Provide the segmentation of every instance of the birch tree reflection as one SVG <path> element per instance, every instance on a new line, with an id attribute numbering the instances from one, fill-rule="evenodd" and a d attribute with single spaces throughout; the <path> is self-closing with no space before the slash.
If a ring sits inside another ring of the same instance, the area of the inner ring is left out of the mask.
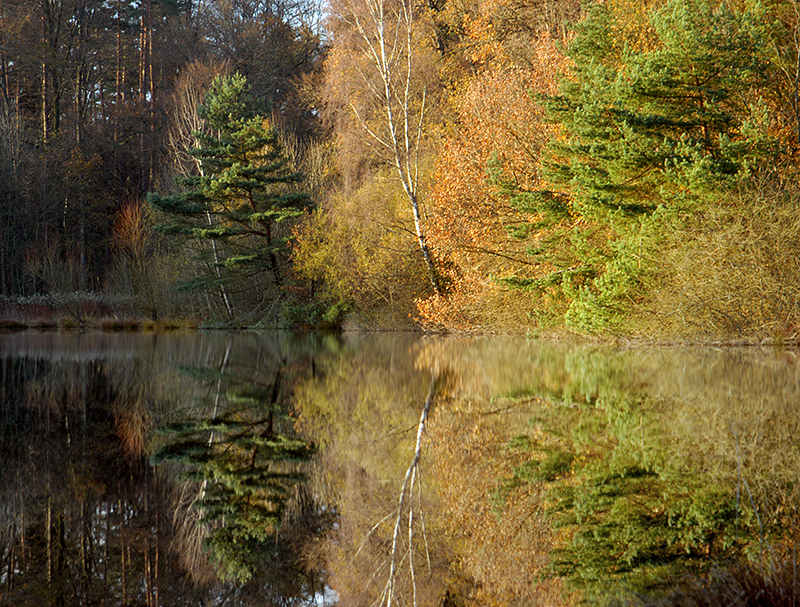
<path id="1" fill-rule="evenodd" d="M 437 377 L 433 375 L 417 428 L 414 454 L 401 486 L 392 539 L 391 550 L 388 558 L 389 570 L 387 582 L 380 596 L 379 603 L 388 607 L 398 602 L 397 578 L 401 563 L 407 559 L 413 601 L 413 605 L 417 606 L 417 593 L 416 574 L 414 565 L 415 553 L 415 514 L 422 528 L 424 545 L 426 552 L 427 569 L 430 574 L 430 557 L 427 553 L 427 540 L 424 536 L 424 519 L 418 508 L 421 491 L 421 482 L 420 463 L 423 439 L 429 412 L 436 392 Z M 400 535 L 404 519 L 407 520 L 407 543 L 405 549 L 401 548 Z M 417 504 L 415 504 L 415 483 L 417 491 Z"/>
<path id="2" fill-rule="evenodd" d="M 413 356 L 401 357 L 392 355 L 404 351 L 401 343 L 391 343 L 392 347 L 354 348 L 328 360 L 321 360 L 315 377 L 298 390 L 297 401 L 303 412 L 303 422 L 319 434 L 327 491 L 337 508 L 336 525 L 323 545 L 330 586 L 336 590 L 343 605 L 360 606 L 437 605 L 446 593 L 449 582 L 450 551 L 445 538 L 438 531 L 440 517 L 432 490 L 434 486 L 425 474 L 429 416 L 441 393 L 444 381 L 438 374 L 416 368 Z"/>

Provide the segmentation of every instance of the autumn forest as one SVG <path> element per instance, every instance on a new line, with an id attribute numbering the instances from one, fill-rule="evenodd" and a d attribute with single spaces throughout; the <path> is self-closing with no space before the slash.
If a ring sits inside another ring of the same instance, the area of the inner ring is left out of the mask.
<path id="1" fill-rule="evenodd" d="M 797 184 L 800 114 L 800 6 L 793 0 L 671 0 L 583 2 L 576 0 L 197 0 L 3 0 L 0 6 L 0 316 L 10 322 L 89 323 L 90 318 L 186 321 L 207 326 L 413 328 L 442 331 L 600 334 L 654 338 L 793 340 L 799 335 L 800 188 Z"/>

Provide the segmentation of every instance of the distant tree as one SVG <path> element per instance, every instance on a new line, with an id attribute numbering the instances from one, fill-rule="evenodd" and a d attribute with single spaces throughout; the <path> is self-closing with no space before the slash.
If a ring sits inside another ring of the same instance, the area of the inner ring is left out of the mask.
<path id="1" fill-rule="evenodd" d="M 196 155 L 192 156 L 192 151 L 201 145 L 197 137 L 197 133 L 211 134 L 211 129 L 200 115 L 200 109 L 205 102 L 206 94 L 217 77 L 231 75 L 230 66 L 226 63 L 198 60 L 187 64 L 176 81 L 167 106 L 168 125 L 167 138 L 169 161 L 168 173 L 184 177 L 204 173 L 201 158 Z"/>
<path id="2" fill-rule="evenodd" d="M 175 0 L 9 0 L 0 6 L 0 126 L 3 151 L 2 202 L 3 231 L 0 279 L 3 291 L 21 293 L 41 290 L 48 287 L 25 271 L 26 259 L 42 259 L 41 250 L 53 251 L 65 262 L 74 259 L 81 269 L 80 279 L 71 288 L 101 289 L 107 283 L 105 273 L 110 266 L 110 229 L 120 201 L 139 200 L 151 185 L 152 169 L 162 155 L 161 102 L 180 63 L 197 51 L 193 45 L 175 42 L 190 40 L 191 20 L 186 19 L 191 3 Z M 163 50 L 169 47 L 181 49 L 181 55 Z"/>
<path id="3" fill-rule="evenodd" d="M 226 245 L 226 256 L 214 260 L 218 267 L 222 264 L 235 275 L 253 276 L 269 272 L 275 286 L 282 282 L 279 257 L 285 250 L 285 241 L 276 231 L 277 225 L 301 216 L 310 205 L 309 197 L 296 187 L 302 177 L 290 167 L 276 132 L 263 117 L 257 114 L 244 77 L 237 75 L 215 79 L 198 114 L 211 134 L 200 132 L 194 133 L 200 146 L 190 152 L 198 160 L 201 174 L 180 179 L 179 183 L 187 188 L 184 192 L 163 196 L 152 192 L 148 197 L 149 203 L 166 215 L 167 221 L 158 227 L 163 233 L 189 236 Z M 208 281 L 200 280 L 200 286 L 218 283 L 222 275 L 216 275 Z"/>
<path id="4" fill-rule="evenodd" d="M 264 104 L 265 109 L 282 132 L 289 132 L 301 138 L 307 137 L 316 126 L 317 118 L 304 103 L 298 103 L 297 93 L 299 77 L 320 69 L 325 48 L 322 37 L 319 21 L 323 13 L 321 0 L 217 0 L 198 4 L 196 15 L 198 26 L 209 51 L 208 57 L 229 64 L 232 70 L 246 77 L 254 95 Z"/>

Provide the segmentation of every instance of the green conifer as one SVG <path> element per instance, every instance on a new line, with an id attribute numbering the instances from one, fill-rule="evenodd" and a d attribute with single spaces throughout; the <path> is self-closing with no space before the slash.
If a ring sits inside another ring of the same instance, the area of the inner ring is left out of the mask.
<path id="1" fill-rule="evenodd" d="M 272 275 L 275 284 L 281 284 L 281 273 L 278 257 L 284 250 L 286 242 L 275 233 L 276 224 L 301 216 L 310 203 L 308 195 L 295 187 L 303 177 L 291 169 L 276 131 L 254 108 L 254 100 L 249 96 L 246 78 L 237 74 L 215 79 L 198 113 L 211 133 L 193 133 L 201 146 L 190 152 L 199 162 L 202 174 L 179 180 L 185 191 L 165 196 L 151 193 L 148 198 L 150 203 L 170 218 L 158 228 L 165 233 L 187 235 L 202 239 L 212 239 L 226 245 L 227 257 L 215 261 L 232 271 L 252 275 L 266 271 Z"/>
<path id="2" fill-rule="evenodd" d="M 557 287 L 570 301 L 567 323 L 586 331 L 605 331 L 624 318 L 627 305 L 653 267 L 668 225 L 688 213 L 701 212 L 704 198 L 746 177 L 753 165 L 775 157 L 777 149 L 766 128 L 767 117 L 756 91 L 770 71 L 764 41 L 768 39 L 763 11 L 757 4 L 743 10 L 704 0 L 669 0 L 651 15 L 646 30 L 635 43 L 622 38 L 620 18 L 604 3 L 593 4 L 580 24 L 569 54 L 574 63 L 559 96 L 542 99 L 551 119 L 562 126 L 565 137 L 552 145 L 544 166 L 552 190 L 511 193 L 515 205 L 536 215 L 537 227 L 547 227 L 546 236 L 530 249 L 531 254 L 554 271 L 541 280 L 508 279 L 512 286 L 545 290 Z"/>

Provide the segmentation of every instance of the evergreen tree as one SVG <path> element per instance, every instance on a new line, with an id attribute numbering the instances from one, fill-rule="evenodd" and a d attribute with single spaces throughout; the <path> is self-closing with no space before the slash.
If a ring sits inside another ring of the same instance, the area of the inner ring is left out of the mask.
<path id="1" fill-rule="evenodd" d="M 301 440 L 280 434 L 275 430 L 276 418 L 283 414 L 267 405 L 268 399 L 251 402 L 245 410 L 230 409 L 223 415 L 215 419 L 200 418 L 161 427 L 158 432 L 168 438 L 152 457 L 154 463 L 176 461 L 186 466 L 185 479 L 197 482 L 202 491 L 192 506 L 202 512 L 199 523 L 208 527 L 209 534 L 203 545 L 224 577 L 245 581 L 251 578 L 261 563 L 267 563 L 279 549 L 278 538 L 285 508 L 295 487 L 305 479 L 304 466 L 314 454 L 312 446 Z"/>
<path id="2" fill-rule="evenodd" d="M 622 19 L 605 3 L 594 4 L 578 27 L 577 36 L 569 51 L 575 67 L 562 84 L 561 95 L 543 100 L 551 118 L 563 127 L 564 138 L 552 144 L 544 169 L 553 189 L 535 192 L 511 192 L 514 204 L 538 217 L 534 226 L 539 238 L 531 253 L 553 271 L 542 280 L 507 280 L 512 286 L 541 289 L 558 288 L 571 301 L 566 321 L 577 328 L 593 331 L 608 329 L 625 316 L 626 303 L 648 274 L 665 226 L 684 215 L 701 210 L 704 197 L 747 176 L 754 164 L 774 156 L 777 148 L 767 134 L 766 113 L 757 96 L 757 88 L 768 75 L 770 65 L 765 54 L 766 27 L 763 12 L 757 5 L 743 11 L 703 0 L 668 0 L 632 38 Z"/>
<path id="3" fill-rule="evenodd" d="M 190 153 L 200 161 L 200 174 L 179 181 L 187 190 L 166 197 L 151 192 L 148 199 L 153 206 L 168 215 L 171 221 L 158 226 L 166 234 L 181 234 L 225 244 L 226 256 L 215 255 L 214 264 L 225 267 L 235 274 L 254 275 L 269 271 L 276 286 L 281 283 L 280 257 L 287 243 L 277 232 L 276 225 L 301 216 L 310 203 L 307 194 L 296 188 L 302 176 L 291 169 L 276 132 L 261 115 L 257 114 L 244 77 L 237 75 L 215 79 L 198 114 L 204 121 L 209 133 L 201 132 L 193 133 L 200 145 Z M 222 272 L 217 272 L 211 283 L 222 280 Z M 202 280 L 199 285 L 210 284 Z"/>

